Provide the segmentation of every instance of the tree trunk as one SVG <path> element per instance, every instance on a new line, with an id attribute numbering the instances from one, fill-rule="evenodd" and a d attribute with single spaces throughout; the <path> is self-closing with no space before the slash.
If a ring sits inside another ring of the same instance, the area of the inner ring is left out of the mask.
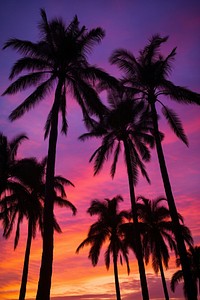
<path id="1" fill-rule="evenodd" d="M 19 296 L 19 300 L 24 300 L 25 298 L 28 275 L 29 261 L 30 253 L 32 238 L 32 223 L 30 219 L 28 222 L 28 233 L 26 247 L 24 262 L 22 277 L 20 291 Z"/>
<path id="2" fill-rule="evenodd" d="M 187 253 L 184 241 L 182 234 L 175 202 L 173 195 L 171 186 L 166 165 L 162 147 L 159 132 L 158 125 L 157 114 L 154 101 L 151 105 L 152 116 L 154 129 L 154 134 L 156 143 L 156 147 L 160 168 L 161 173 L 165 191 L 168 202 L 169 209 L 171 217 L 174 227 L 174 232 L 176 240 L 181 263 L 182 267 L 184 280 L 186 291 L 187 296 L 189 300 L 198 300 L 194 292 L 194 285 L 191 274 L 189 262 L 187 257 Z"/>
<path id="3" fill-rule="evenodd" d="M 163 288 L 164 293 L 165 297 L 166 300 L 169 300 L 170 299 L 169 296 L 166 282 L 163 268 L 162 261 L 160 253 L 160 252 L 157 248 L 157 254 L 159 265 L 159 266 L 161 277 Z"/>
<path id="4" fill-rule="evenodd" d="M 43 245 L 42 260 L 41 265 L 36 300 L 50 300 L 51 279 L 52 275 L 53 255 L 54 240 L 53 219 L 53 206 L 54 198 L 53 200 L 54 190 L 54 180 L 55 170 L 56 150 L 57 140 L 58 132 L 57 134 L 59 106 L 60 97 L 62 89 L 62 81 L 60 80 L 57 86 L 55 95 L 55 99 L 52 110 L 52 119 L 49 140 L 48 155 L 47 159 L 46 182 L 45 191 L 44 214 L 44 222 Z"/>
<path id="5" fill-rule="evenodd" d="M 131 204 L 133 219 L 135 225 L 136 245 L 136 254 L 138 263 L 140 278 L 142 293 L 143 300 L 149 300 L 149 296 L 147 283 L 143 258 L 143 253 L 141 239 L 140 234 L 140 230 L 138 224 L 138 219 L 136 203 L 134 187 L 133 182 L 133 172 L 131 166 L 131 160 L 129 148 L 128 144 L 126 140 L 124 140 L 124 144 L 126 161 L 128 177 L 130 194 Z"/>
<path id="6" fill-rule="evenodd" d="M 115 282 L 116 296 L 117 300 L 121 300 L 120 290 L 119 281 L 118 274 L 117 259 L 116 253 L 113 253 L 113 257 L 114 273 Z"/>

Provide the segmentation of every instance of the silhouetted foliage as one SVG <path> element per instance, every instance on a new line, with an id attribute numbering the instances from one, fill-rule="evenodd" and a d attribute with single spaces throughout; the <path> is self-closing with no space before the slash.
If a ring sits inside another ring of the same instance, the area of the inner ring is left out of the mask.
<path id="1" fill-rule="evenodd" d="M 130 213 L 126 211 L 119 211 L 119 203 L 124 200 L 121 196 L 117 196 L 112 199 L 106 199 L 103 201 L 96 199 L 92 201 L 90 206 L 87 211 L 91 216 L 96 215 L 98 216 L 98 220 L 91 225 L 86 239 L 79 245 L 76 251 L 78 253 L 83 246 L 91 245 L 88 258 L 92 261 L 93 267 L 97 265 L 99 258 L 101 249 L 104 243 L 108 244 L 108 245 L 104 255 L 106 268 L 108 269 L 110 265 L 110 257 L 112 256 L 114 268 L 115 283 L 116 293 L 117 300 L 121 300 L 118 273 L 117 262 L 120 255 L 120 261 L 122 264 L 122 256 L 125 261 L 127 266 L 127 270 L 129 274 L 129 269 L 128 254 L 127 249 L 124 245 L 122 240 L 120 227 L 125 221 L 125 220 L 130 218 Z"/>
<path id="2" fill-rule="evenodd" d="M 176 54 L 176 47 L 165 58 L 160 51 L 160 46 L 168 40 L 168 37 L 162 37 L 157 34 L 152 37 L 147 45 L 139 52 L 139 56 L 137 58 L 130 52 L 124 49 L 115 50 L 111 56 L 110 61 L 112 64 L 116 64 L 123 72 L 123 82 L 127 89 L 137 94 L 139 99 L 145 100 L 151 113 L 154 129 L 154 133 L 160 168 L 166 195 L 168 201 L 170 213 L 174 226 L 174 230 L 181 261 L 187 293 L 190 300 L 196 300 L 196 297 L 193 292 L 193 283 L 191 280 L 191 274 L 184 241 L 182 234 L 177 211 L 166 165 L 159 133 L 158 118 L 156 107 L 157 103 L 161 104 L 163 113 L 171 127 L 178 137 L 188 146 L 188 142 L 179 118 L 173 110 L 168 108 L 162 101 L 163 97 L 164 96 L 179 103 L 188 104 L 200 104 L 200 94 L 194 92 L 184 87 L 178 86 L 172 83 L 168 78 L 172 67 L 172 63 Z"/>
<path id="3" fill-rule="evenodd" d="M 200 246 L 190 246 L 187 252 L 188 257 L 191 268 L 192 276 L 192 280 L 193 280 L 195 284 L 195 288 L 194 293 L 197 295 L 195 296 L 200 295 Z M 177 284 L 183 280 L 183 271 L 181 270 L 177 270 L 173 275 L 171 279 L 171 288 L 174 293 Z M 177 258 L 176 263 L 177 261 L 177 267 L 181 266 L 180 265 L 180 258 Z M 186 298 L 187 296 L 185 286 L 184 284 L 184 291 Z"/>
<path id="4" fill-rule="evenodd" d="M 60 114 L 62 120 L 61 131 L 66 135 L 68 126 L 66 118 L 66 95 L 70 93 L 80 106 L 82 110 L 85 122 L 90 122 L 90 114 L 98 114 L 104 112 L 104 105 L 102 104 L 94 87 L 95 82 L 103 80 L 107 85 L 117 83 L 114 79 L 101 69 L 89 64 L 87 58 L 93 49 L 94 45 L 100 43 L 105 34 L 102 28 L 98 27 L 88 31 L 85 26 L 80 26 L 76 15 L 70 24 L 66 26 L 61 18 L 54 18 L 48 22 L 45 10 L 41 9 L 41 21 L 39 25 L 40 39 L 38 42 L 33 42 L 14 38 L 10 39 L 5 43 L 4 48 L 12 48 L 23 56 L 15 62 L 11 70 L 9 78 L 12 80 L 17 78 L 5 91 L 2 95 L 11 95 L 31 87 L 35 88 L 33 92 L 11 113 L 9 117 L 11 121 L 16 120 L 44 99 L 49 99 L 48 95 L 54 92 L 54 97 L 51 109 L 48 115 L 45 127 L 45 138 L 49 136 L 49 142 L 47 162 L 46 183 L 46 193 L 44 211 L 44 231 L 42 261 L 38 286 L 37 299 L 49 300 L 51 283 L 53 255 L 53 186 L 55 167 L 56 151 L 58 131 L 58 119 Z"/>

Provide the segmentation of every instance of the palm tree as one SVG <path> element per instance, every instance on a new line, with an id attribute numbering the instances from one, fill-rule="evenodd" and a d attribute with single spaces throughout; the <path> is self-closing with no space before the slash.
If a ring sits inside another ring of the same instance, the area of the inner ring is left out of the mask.
<path id="1" fill-rule="evenodd" d="M 192 280 L 193 280 L 195 285 L 195 289 L 194 291 L 197 297 L 198 293 L 200 296 L 200 246 L 190 246 L 188 251 L 187 252 L 188 258 L 190 263 L 192 274 Z M 174 293 L 177 284 L 183 280 L 183 271 L 181 270 L 177 270 L 173 275 L 171 279 L 171 288 Z M 177 258 L 177 265 L 179 268 L 180 264 L 180 258 Z M 184 283 L 184 292 L 186 296 L 186 288 Z"/>
<path id="2" fill-rule="evenodd" d="M 169 300 L 169 296 L 166 281 L 165 279 L 163 265 L 164 265 L 167 270 L 170 257 L 169 252 L 169 248 L 177 253 L 177 249 L 176 244 L 174 237 L 173 226 L 170 216 L 169 209 L 160 202 L 166 201 L 166 198 L 160 197 L 154 200 L 150 200 L 142 196 L 137 198 L 137 204 L 139 219 L 142 223 L 143 226 L 142 231 L 142 237 L 145 261 L 147 265 L 149 261 L 150 254 L 152 254 L 152 267 L 156 274 L 160 271 L 163 287 L 165 298 L 167 300 Z M 193 241 L 189 230 L 186 226 L 182 224 L 182 228 L 184 237 L 187 243 L 191 245 Z M 183 218 L 179 214 L 179 218 L 183 221 Z"/>
<path id="3" fill-rule="evenodd" d="M 53 103 L 46 122 L 45 129 L 45 138 L 49 137 L 46 179 L 46 191 L 44 211 L 44 230 L 42 259 L 37 294 L 37 299 L 49 300 L 51 283 L 53 255 L 53 186 L 55 167 L 57 139 L 58 133 L 58 118 L 60 113 L 62 117 L 62 123 L 61 132 L 67 134 L 66 105 L 66 94 L 69 93 L 76 99 L 82 110 L 85 121 L 89 123 L 90 119 L 89 114 L 100 113 L 104 110 L 104 106 L 101 102 L 94 88 L 94 83 L 98 80 L 105 80 L 105 82 L 116 82 L 113 78 L 99 68 L 88 63 L 87 56 L 92 50 L 94 45 L 100 43 L 104 35 L 104 31 L 99 27 L 88 31 L 85 26 L 80 27 L 77 15 L 67 27 L 62 19 L 54 18 L 49 22 L 45 12 L 42 8 L 41 13 L 42 20 L 39 25 L 41 37 L 39 42 L 34 43 L 30 41 L 22 40 L 14 38 L 7 41 L 4 46 L 4 49 L 9 47 L 19 52 L 23 56 L 14 65 L 11 70 L 10 77 L 11 80 L 19 76 L 5 91 L 2 95 L 13 94 L 31 87 L 36 87 L 34 91 L 11 113 L 9 117 L 11 121 L 21 117 L 24 113 L 28 111 L 45 98 L 55 88 Z"/>
<path id="4" fill-rule="evenodd" d="M 130 52 L 124 49 L 119 49 L 114 51 L 110 59 L 110 62 L 117 65 L 125 73 L 123 80 L 128 89 L 131 89 L 138 94 L 138 98 L 147 101 L 151 112 L 154 129 L 154 133 L 158 158 L 162 177 L 171 217 L 174 225 L 174 231 L 179 253 L 184 276 L 184 279 L 188 296 L 191 300 L 196 298 L 193 293 L 193 285 L 191 279 L 191 274 L 187 257 L 186 248 L 182 234 L 176 206 L 166 165 L 160 137 L 159 134 L 158 117 L 156 107 L 157 103 L 161 104 L 163 113 L 171 127 L 179 138 L 188 146 L 188 141 L 179 118 L 173 110 L 169 108 L 161 101 L 161 97 L 166 96 L 177 102 L 187 104 L 200 104 L 200 95 L 184 87 L 178 86 L 172 83 L 168 78 L 176 52 L 176 48 L 175 47 L 167 57 L 163 57 L 160 52 L 160 45 L 167 41 L 168 37 L 162 37 L 159 35 L 155 35 L 150 40 L 149 44 L 139 53 L 139 57 L 137 58 Z"/>
<path id="5" fill-rule="evenodd" d="M 142 161 L 143 160 L 147 162 L 150 160 L 150 152 L 147 145 L 154 147 L 154 138 L 150 133 L 152 130 L 152 125 L 149 116 L 146 112 L 144 102 L 139 102 L 133 101 L 125 91 L 121 90 L 120 91 L 112 90 L 109 95 L 109 101 L 111 108 L 107 108 L 107 112 L 104 117 L 100 122 L 94 122 L 90 132 L 82 135 L 79 139 L 84 140 L 91 137 L 101 137 L 102 139 L 101 146 L 95 151 L 90 159 L 90 163 L 94 159 L 94 176 L 102 169 L 104 163 L 111 155 L 114 151 L 114 159 L 111 168 L 111 176 L 114 177 L 117 163 L 120 152 L 124 146 L 124 153 L 128 176 L 130 194 L 132 213 L 136 229 L 136 238 L 137 242 L 136 249 L 136 256 L 138 260 L 139 271 L 140 275 L 143 299 L 148 300 L 149 298 L 145 272 L 142 249 L 138 225 L 138 219 L 136 207 L 136 200 L 134 186 L 136 185 L 138 177 L 138 168 L 149 183 L 150 181 Z"/>
<path id="6" fill-rule="evenodd" d="M 17 218 L 17 224 L 14 245 L 14 250 L 17 247 L 20 235 L 20 225 L 25 217 L 28 221 L 28 231 L 22 277 L 19 298 L 19 300 L 24 300 L 25 298 L 28 275 L 29 261 L 32 240 L 36 235 L 37 226 L 43 234 L 43 204 L 45 192 L 45 176 L 46 158 L 39 163 L 35 158 L 21 159 L 15 167 L 15 172 L 18 173 L 18 179 L 23 180 L 11 194 L 3 198 L 0 204 L 0 207 L 5 208 L 1 212 L 1 217 L 8 216 L 10 221 L 4 228 L 4 237 L 8 238 L 12 232 L 15 221 Z M 76 208 L 71 202 L 66 199 L 65 185 L 74 185 L 68 180 L 61 176 L 55 176 L 54 183 L 54 203 L 60 206 L 70 208 L 76 215 Z M 61 229 L 54 215 L 54 230 L 60 233 Z"/>
<path id="7" fill-rule="evenodd" d="M 76 251 L 78 253 L 80 249 L 87 245 L 91 245 L 88 258 L 91 259 L 93 267 L 97 265 L 99 258 L 101 249 L 104 243 L 108 241 L 108 245 L 107 249 L 105 253 L 105 264 L 107 269 L 109 269 L 110 263 L 110 257 L 112 256 L 113 261 L 115 282 L 116 294 L 117 300 L 121 300 L 120 289 L 118 275 L 118 270 L 117 261 L 120 254 L 121 262 L 123 257 L 127 265 L 127 270 L 129 274 L 129 266 L 127 248 L 124 247 L 123 243 L 121 238 L 120 227 L 130 215 L 128 211 L 119 211 L 119 202 L 123 201 L 122 197 L 118 195 L 112 199 L 106 199 L 103 201 L 98 200 L 93 200 L 90 206 L 87 211 L 91 216 L 96 215 L 98 216 L 98 220 L 90 226 L 87 238 L 79 245 Z"/>

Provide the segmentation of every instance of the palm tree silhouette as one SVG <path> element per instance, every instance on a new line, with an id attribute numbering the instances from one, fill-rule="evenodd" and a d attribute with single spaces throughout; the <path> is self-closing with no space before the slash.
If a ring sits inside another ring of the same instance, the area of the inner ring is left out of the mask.
<path id="1" fill-rule="evenodd" d="M 92 51 L 94 45 L 100 43 L 104 35 L 104 31 L 99 27 L 88 31 L 85 26 L 80 27 L 77 15 L 67 27 L 61 19 L 56 18 L 48 21 L 45 11 L 41 9 L 41 20 L 39 27 L 41 38 L 38 42 L 34 43 L 30 41 L 22 40 L 14 38 L 7 41 L 4 46 L 4 49 L 10 47 L 18 52 L 23 56 L 14 65 L 11 70 L 10 77 L 11 80 L 19 76 L 5 91 L 2 95 L 13 94 L 31 87 L 36 87 L 34 91 L 11 113 L 9 117 L 11 121 L 21 117 L 25 113 L 41 102 L 55 87 L 54 100 L 45 125 L 45 138 L 49 137 L 46 179 L 46 193 L 44 209 L 44 231 L 42 260 L 41 264 L 37 295 L 37 300 L 49 300 L 50 295 L 53 255 L 53 186 L 55 167 L 57 139 L 58 133 L 58 118 L 60 113 L 62 118 L 62 123 L 61 132 L 67 134 L 66 105 L 66 94 L 69 93 L 76 99 L 82 110 L 85 122 L 90 122 L 89 114 L 96 114 L 100 113 L 104 110 L 104 106 L 101 102 L 94 88 L 94 83 L 99 80 L 104 80 L 108 83 L 116 81 L 101 69 L 89 64 L 87 58 L 88 54 Z"/>
<path id="2" fill-rule="evenodd" d="M 20 183 L 15 188 L 11 194 L 3 198 L 0 203 L 1 211 L 1 219 L 9 217 L 9 222 L 4 223 L 4 232 L 3 234 L 5 238 L 9 238 L 16 220 L 17 218 L 17 224 L 14 243 L 14 250 L 17 247 L 20 235 L 20 225 L 25 217 L 28 221 L 28 230 L 22 277 L 19 296 L 19 300 L 23 300 L 25 299 L 29 265 L 29 260 L 32 241 L 35 237 L 37 227 L 43 233 L 43 205 L 45 194 L 45 176 L 46 158 L 39 162 L 34 158 L 26 158 L 18 161 L 14 168 L 15 168 L 15 173 Z M 72 203 L 65 199 L 66 195 L 64 187 L 67 185 L 74 185 L 68 180 L 61 176 L 55 176 L 54 183 L 54 203 L 62 207 L 70 208 L 75 215 L 76 209 Z M 60 233 L 61 229 L 54 215 L 54 230 Z"/>
<path id="3" fill-rule="evenodd" d="M 137 93 L 139 98 L 145 100 L 148 104 L 151 112 L 154 129 L 154 134 L 156 143 L 156 147 L 160 168 L 171 217 L 174 225 L 174 231 L 180 257 L 187 293 L 190 300 L 194 299 L 197 300 L 193 292 L 194 288 L 191 279 L 191 274 L 184 241 L 182 234 L 176 206 L 166 165 L 160 137 L 159 134 L 158 117 L 156 107 L 156 103 L 161 104 L 163 113 L 174 132 L 187 146 L 188 142 L 179 118 L 173 110 L 168 108 L 160 99 L 161 97 L 165 96 L 180 103 L 189 104 L 200 104 L 200 95 L 186 88 L 179 86 L 173 84 L 168 78 L 176 52 L 176 48 L 175 47 L 167 57 L 163 57 L 160 52 L 160 45 L 167 41 L 168 37 L 162 37 L 159 35 L 155 35 L 150 40 L 149 44 L 140 51 L 138 59 L 130 52 L 124 49 L 119 49 L 114 51 L 110 59 L 110 62 L 117 65 L 125 73 L 123 81 L 127 88 Z"/>
<path id="4" fill-rule="evenodd" d="M 195 292 L 197 298 L 198 293 L 200 296 L 200 246 L 190 246 L 187 252 L 188 258 L 190 263 L 192 275 L 192 280 L 194 281 L 195 287 L 194 294 Z M 183 271 L 181 270 L 177 270 L 173 275 L 171 279 L 171 290 L 174 292 L 177 285 L 177 284 L 183 280 Z M 177 258 L 177 265 L 179 268 L 180 264 L 180 258 Z M 184 283 L 184 292 L 186 297 L 187 297 L 186 292 L 186 288 Z"/>
<path id="5" fill-rule="evenodd" d="M 152 267 L 156 274 L 160 271 L 165 299 L 168 300 L 169 296 L 166 282 L 164 273 L 163 264 L 167 270 L 170 257 L 169 252 L 169 248 L 177 253 L 177 248 L 174 236 L 173 227 L 172 221 L 171 221 L 169 209 L 164 205 L 160 202 L 166 201 L 166 199 L 162 197 L 152 200 L 146 198 L 140 195 L 137 199 L 137 204 L 139 219 L 142 223 L 142 238 L 144 253 L 145 261 L 147 265 L 149 261 L 150 253 L 152 256 Z M 193 241 L 189 229 L 183 224 L 181 225 L 182 229 L 184 238 L 190 246 Z M 179 217 L 183 223 L 183 219 L 180 214 Z"/>
<path id="6" fill-rule="evenodd" d="M 118 195 L 110 200 L 111 199 L 105 199 L 103 202 L 97 199 L 92 201 L 90 206 L 87 211 L 91 216 L 96 215 L 98 216 L 98 220 L 90 226 L 87 238 L 79 245 L 76 251 L 78 253 L 83 246 L 91 245 L 88 258 L 91 259 L 93 267 L 97 265 L 99 258 L 101 249 L 104 243 L 108 241 L 108 245 L 107 249 L 105 253 L 105 264 L 107 269 L 109 269 L 110 263 L 110 258 L 112 255 L 114 270 L 115 284 L 116 294 L 117 300 L 121 300 L 120 289 L 118 275 L 118 268 L 117 263 L 119 255 L 122 263 L 122 256 L 126 262 L 128 274 L 129 272 L 129 266 L 127 248 L 123 244 L 121 237 L 120 227 L 130 216 L 129 212 L 125 211 L 119 211 L 119 202 L 123 201 L 122 197 Z"/>
<path id="7" fill-rule="evenodd" d="M 84 140 L 91 137 L 101 137 L 102 139 L 101 146 L 95 151 L 90 159 L 90 163 L 94 159 L 94 174 L 97 174 L 101 169 L 105 161 L 114 153 L 114 157 L 111 169 L 111 176 L 114 177 L 117 163 L 120 152 L 124 146 L 124 153 L 128 176 L 130 194 L 132 213 L 136 229 L 135 233 L 137 242 L 136 249 L 136 256 L 138 260 L 138 264 L 142 289 L 143 299 L 148 300 L 149 298 L 146 278 L 143 257 L 142 248 L 138 225 L 138 219 L 136 207 L 136 200 L 134 186 L 136 185 L 138 178 L 138 168 L 149 183 L 150 181 L 142 161 L 148 162 L 150 159 L 150 152 L 147 146 L 154 147 L 154 139 L 150 132 L 153 130 L 149 114 L 146 113 L 146 108 L 143 101 L 139 102 L 133 101 L 129 94 L 122 90 L 111 90 L 109 97 L 110 110 L 108 107 L 106 113 L 100 122 L 94 122 L 90 132 L 82 135 L 79 139 Z"/>

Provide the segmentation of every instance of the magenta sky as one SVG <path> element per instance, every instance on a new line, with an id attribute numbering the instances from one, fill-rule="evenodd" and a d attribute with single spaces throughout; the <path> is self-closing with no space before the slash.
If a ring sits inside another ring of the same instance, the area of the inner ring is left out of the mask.
<path id="1" fill-rule="evenodd" d="M 68 24 L 76 13 L 81 23 L 89 29 L 100 26 L 106 30 L 106 36 L 101 44 L 95 48 L 90 60 L 112 74 L 118 76 L 119 72 L 108 64 L 108 58 L 114 49 L 122 47 L 132 51 L 136 56 L 139 51 L 153 34 L 169 35 L 169 40 L 163 47 L 163 54 L 167 53 L 177 46 L 177 54 L 171 79 L 175 83 L 189 88 L 200 93 L 200 0 L 176 0 L 172 1 L 158 0 L 90 0 L 50 0 L 20 1 L 9 0 L 0 2 L 0 43 L 1 47 L 8 38 L 15 37 L 34 41 L 38 39 L 38 32 L 37 25 L 40 18 L 40 8 L 45 8 L 48 17 L 61 16 Z M 120 208 L 129 208 L 129 203 L 126 172 L 123 163 L 123 159 L 120 161 L 115 179 L 112 181 L 109 175 L 109 162 L 97 177 L 93 178 L 92 166 L 87 162 L 99 143 L 93 141 L 82 143 L 77 140 L 78 136 L 85 132 L 79 108 L 74 102 L 69 101 L 68 110 L 69 132 L 67 138 L 59 136 L 56 173 L 65 176 L 75 184 L 75 188 L 70 187 L 67 192 L 69 200 L 75 204 L 79 212 L 75 218 L 68 212 L 57 210 L 57 217 L 63 229 L 63 234 L 55 236 L 54 272 L 52 286 L 52 299 L 57 300 L 88 299 L 115 299 L 112 268 L 107 273 L 102 258 L 97 267 L 93 268 L 87 257 L 88 249 L 84 249 L 79 255 L 75 255 L 75 250 L 87 233 L 88 227 L 94 220 L 85 213 L 93 198 L 111 198 L 118 194 L 122 195 L 125 201 Z M 189 139 L 190 147 L 188 148 L 179 141 L 162 121 L 162 130 L 167 134 L 164 143 L 164 149 L 178 209 L 185 219 L 186 224 L 190 227 L 196 244 L 200 244 L 200 204 L 199 200 L 200 188 L 200 159 L 199 155 L 200 143 L 200 107 L 194 106 L 182 106 L 172 102 L 165 102 L 176 110 L 184 124 L 185 131 Z M 47 143 L 43 141 L 43 130 L 51 99 L 45 101 L 18 121 L 10 123 L 7 118 L 10 112 L 24 99 L 26 94 L 20 93 L 15 96 L 5 96 L 0 98 L 0 130 L 10 138 L 24 131 L 30 138 L 21 147 L 19 153 L 20 157 L 36 156 L 40 159 L 46 155 Z M 21 273 L 26 239 L 26 221 L 24 223 L 18 248 L 13 252 L 13 234 L 8 241 L 2 240 L 2 230 L 0 227 L 0 300 L 17 299 L 21 277 Z M 152 183 L 150 187 L 141 177 L 135 193 L 153 198 L 164 194 L 156 157 L 153 151 L 152 161 L 147 167 Z M 125 268 L 120 268 L 120 281 L 124 300 L 132 299 L 133 291 L 135 300 L 141 299 L 135 258 L 131 255 L 131 275 L 127 277 Z M 34 299 L 37 284 L 41 253 L 41 239 L 38 233 L 37 238 L 33 241 L 27 297 Z M 0 52 L 0 95 L 9 84 L 8 77 L 9 71 L 12 65 L 18 57 L 13 51 L 8 50 Z M 163 299 L 161 284 L 159 277 L 154 275 L 149 264 L 147 270 L 149 287 L 151 299 Z M 174 261 L 170 261 L 170 268 L 166 274 L 168 280 L 175 269 Z M 183 299 L 180 287 L 171 299 Z"/>

